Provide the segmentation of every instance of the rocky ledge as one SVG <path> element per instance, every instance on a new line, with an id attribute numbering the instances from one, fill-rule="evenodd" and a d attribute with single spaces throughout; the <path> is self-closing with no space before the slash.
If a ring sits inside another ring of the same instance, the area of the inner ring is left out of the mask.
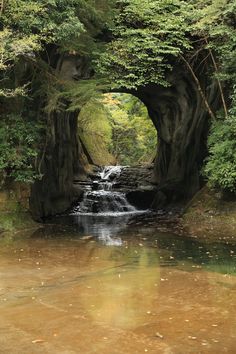
<path id="1" fill-rule="evenodd" d="M 128 201 L 138 209 L 144 209 L 150 208 L 155 196 L 156 185 L 153 182 L 153 166 L 152 165 L 148 166 L 134 166 L 136 167 L 123 166 L 119 172 L 120 173 L 113 173 L 108 177 L 112 184 L 112 190 L 121 192 L 125 193 Z M 74 187 L 84 191 L 97 189 L 101 180 L 101 174 L 103 167 L 94 166 L 92 172 L 88 175 L 86 180 L 80 180 L 80 178 L 76 178 L 74 182 Z"/>

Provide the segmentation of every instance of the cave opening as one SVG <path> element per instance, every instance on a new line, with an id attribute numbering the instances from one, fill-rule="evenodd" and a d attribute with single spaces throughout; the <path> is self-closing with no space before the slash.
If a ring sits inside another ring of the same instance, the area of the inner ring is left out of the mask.
<path id="1" fill-rule="evenodd" d="M 125 93 L 117 93 L 104 93 L 102 97 L 90 99 L 88 103 L 82 108 L 78 118 L 78 132 L 79 138 L 87 155 L 88 161 L 92 164 L 100 166 L 110 165 L 133 166 L 151 165 L 156 156 L 157 150 L 157 131 L 149 117 L 147 109 L 143 102 L 133 95 Z"/>

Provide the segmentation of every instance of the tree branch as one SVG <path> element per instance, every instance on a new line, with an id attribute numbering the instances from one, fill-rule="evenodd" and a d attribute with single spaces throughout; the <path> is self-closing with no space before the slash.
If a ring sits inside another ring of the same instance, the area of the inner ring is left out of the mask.
<path id="1" fill-rule="evenodd" d="M 219 85 L 220 94 L 224 110 L 225 116 L 226 119 L 228 115 L 228 113 L 227 107 L 224 95 L 223 88 L 221 82 L 217 76 L 218 87 Z M 211 57 L 215 71 L 218 75 L 219 71 L 219 70 L 214 56 L 212 52 L 211 48 L 208 47 L 209 53 Z M 205 41 L 208 46 L 209 46 L 209 43 L 207 38 L 205 38 Z"/>
<path id="2" fill-rule="evenodd" d="M 188 61 L 180 54 L 181 59 L 184 61 L 192 75 L 197 86 L 199 92 L 202 98 L 208 112 L 212 119 L 215 120 L 216 118 L 209 104 L 201 86 L 199 80 L 196 75 L 193 69 Z"/>

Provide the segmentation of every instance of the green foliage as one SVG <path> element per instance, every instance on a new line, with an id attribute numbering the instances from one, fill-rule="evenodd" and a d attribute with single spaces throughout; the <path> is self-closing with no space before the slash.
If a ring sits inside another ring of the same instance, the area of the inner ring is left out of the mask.
<path id="1" fill-rule="evenodd" d="M 13 71 L 15 65 L 19 59 L 24 60 L 24 65 L 33 66 L 33 70 L 38 70 L 37 75 L 39 74 L 39 68 L 43 68 L 43 74 L 42 79 L 48 85 L 52 85 L 58 81 L 55 69 L 51 65 L 55 59 L 51 55 L 51 51 L 55 57 L 66 53 L 77 54 L 84 56 L 92 57 L 98 51 L 99 45 L 95 38 L 99 34 L 109 21 L 111 0 L 105 0 L 95 4 L 93 0 L 52 0 L 48 1 L 44 0 L 4 0 L 1 16 L 0 39 L 0 92 L 2 96 L 9 97 L 20 94 L 15 89 L 23 89 L 15 79 Z M 28 77 L 29 82 L 33 77 Z M 50 74 L 50 80 L 47 79 Z"/>
<path id="2" fill-rule="evenodd" d="M 69 110 L 79 110 L 97 90 L 100 83 L 84 82 L 79 85 L 61 80 L 58 76 L 57 66 L 60 59 L 64 56 L 87 56 L 88 61 L 100 47 L 96 38 L 109 21 L 111 0 L 100 1 L 98 5 L 92 0 L 4 0 L 1 5 L 0 48 L 0 102 L 1 106 L 0 127 L 0 174 L 2 179 L 9 177 L 19 181 L 31 181 L 40 175 L 35 172 L 33 161 L 38 153 L 40 154 L 41 141 L 46 140 L 45 135 L 46 129 L 37 129 L 43 123 L 47 125 L 47 117 L 51 112 L 66 110 L 70 105 Z M 25 112 L 22 116 L 19 112 Z"/>
<path id="3" fill-rule="evenodd" d="M 34 41 L 41 49 L 45 43 L 55 43 L 64 47 L 64 45 L 68 46 L 68 42 L 71 43 L 78 38 L 80 34 L 84 29 L 83 25 L 79 20 L 77 14 L 77 7 L 81 5 L 81 0 L 52 0 L 48 1 L 30 0 L 8 0 L 4 5 L 4 9 L 2 19 L 3 24 L 6 28 L 10 28 L 14 26 L 14 36 L 25 40 L 33 36 Z"/>
<path id="4" fill-rule="evenodd" d="M 85 80 L 80 80 L 79 82 L 73 81 L 60 81 L 53 83 L 55 85 L 45 86 L 45 92 L 47 92 L 48 98 L 47 106 L 45 108 L 46 112 L 60 111 L 65 110 L 73 112 L 74 111 L 80 111 L 83 107 L 87 105 L 89 101 L 94 99 L 94 96 L 98 98 L 102 96 L 102 92 L 109 88 L 108 87 L 107 82 L 103 79 L 91 79 Z M 99 102 L 97 99 L 97 101 L 99 107 Z"/>
<path id="5" fill-rule="evenodd" d="M 100 101 L 96 99 L 94 99 L 89 101 L 85 107 L 81 110 L 78 121 L 80 131 L 84 132 L 85 133 L 90 134 L 90 133 L 95 135 L 102 136 L 105 143 L 105 144 L 109 144 L 111 139 L 112 135 L 111 127 L 108 120 L 106 119 L 107 117 L 104 111 L 104 107 Z"/>
<path id="6" fill-rule="evenodd" d="M 94 99 L 89 101 L 89 103 L 83 107 L 79 116 L 78 124 L 79 130 L 79 135 L 90 154 L 95 161 L 100 161 L 101 165 L 116 163 L 123 165 L 136 165 L 139 163 L 151 162 L 156 153 L 157 137 L 156 131 L 148 115 L 146 107 L 136 98 L 130 95 L 114 93 L 114 94 L 105 94 L 102 100 Z"/>
<path id="7" fill-rule="evenodd" d="M 236 81 L 235 73 L 236 61 L 236 31 L 235 20 L 236 7 L 235 0 L 215 0 L 211 1 L 197 0 L 186 1 L 172 0 L 118 0 L 119 14 L 113 27 L 113 40 L 108 45 L 98 64 L 98 69 L 104 76 L 109 70 L 112 87 L 117 88 L 135 89 L 149 83 L 157 83 L 164 86 L 168 86 L 168 73 L 177 62 L 182 60 L 182 55 L 190 59 L 197 58 L 203 51 L 201 66 L 205 65 L 205 61 L 209 56 L 209 49 L 212 50 L 217 68 L 213 65 L 209 73 L 213 72 L 220 80 L 231 80 Z"/>
<path id="8" fill-rule="evenodd" d="M 56 1 L 20 0 L 5 0 L 1 18 L 2 28 L 0 32 L 0 73 L 5 79 L 18 59 L 23 57 L 27 61 L 32 61 L 36 63 L 41 51 L 44 51 L 46 45 L 52 44 L 60 46 L 62 51 L 69 48 L 74 41 L 78 40 L 79 36 L 84 30 L 84 26 L 79 20 L 76 13 L 77 9 L 76 5 L 81 2 L 77 0 L 65 1 L 61 0 Z"/>
<path id="9" fill-rule="evenodd" d="M 111 152 L 116 158 L 118 163 L 122 165 L 136 165 L 140 163 L 152 162 L 156 154 L 157 136 L 156 130 L 148 115 L 147 110 L 143 103 L 133 96 L 125 94 L 106 94 L 105 106 L 109 114 L 109 119 L 112 129 L 112 141 L 109 148 Z"/>
<path id="10" fill-rule="evenodd" d="M 218 120 L 212 124 L 208 142 L 209 150 L 209 155 L 204 168 L 204 174 L 208 179 L 210 187 L 232 192 L 236 192 L 236 103 L 235 94 L 231 101 L 226 97 L 233 92 L 236 81 L 236 4 L 235 0 L 224 1 L 215 0 L 208 2 L 198 0 L 193 2 L 194 11 L 196 15 L 192 22 L 192 33 L 201 38 L 200 50 L 205 50 L 207 55 L 211 54 L 210 57 L 214 68 L 213 73 L 222 89 L 221 95 L 222 103 L 226 102 L 224 112 L 224 120 L 222 110 L 218 113 Z"/>
<path id="11" fill-rule="evenodd" d="M 50 65 L 50 54 L 48 51 L 49 45 L 58 49 L 54 54 L 80 50 L 84 45 L 83 40 L 92 47 L 92 37 L 100 31 L 102 18 L 93 5 L 93 1 L 75 0 L 53 0 L 47 1 L 43 0 L 5 0 L 1 18 L 0 43 L 0 75 L 3 79 L 3 84 L 6 85 L 7 78 L 13 79 L 10 76 L 13 67 L 19 58 L 32 63 L 37 67 L 42 65 L 41 56 L 45 55 L 49 60 L 47 71 L 53 74 Z M 15 87 L 11 90 L 14 94 Z M 92 52 L 87 51 L 88 55 Z"/>
<path id="12" fill-rule="evenodd" d="M 107 147 L 111 144 L 112 138 L 112 129 L 110 123 L 108 119 L 107 112 L 101 102 L 97 99 L 91 99 L 82 109 L 79 115 L 78 124 L 78 130 L 79 136 L 90 156 L 95 164 L 102 165 L 110 165 L 115 163 L 115 159 L 109 152 Z"/>
<path id="13" fill-rule="evenodd" d="M 192 17 L 191 33 L 201 38 L 202 40 L 201 45 L 203 49 L 208 49 L 212 50 L 217 64 L 217 70 L 215 67 L 215 75 L 222 81 L 226 81 L 232 85 L 231 87 L 235 84 L 236 80 L 236 25 L 235 27 L 236 19 L 236 4 L 235 0 L 215 0 L 208 2 L 201 0 L 195 0 L 193 5 L 194 17 Z"/>
<path id="14" fill-rule="evenodd" d="M 39 140 L 39 127 L 31 121 L 26 122 L 21 115 L 10 114 L 1 119 L 0 124 L 0 169 L 2 176 L 9 177 L 17 181 L 27 182 L 31 182 L 38 176 L 35 171 L 34 164 L 37 154 L 36 144 Z"/>
<path id="15" fill-rule="evenodd" d="M 211 133 L 209 139 L 209 151 L 210 155 L 207 160 L 204 170 L 204 175 L 208 178 L 209 184 L 211 187 L 228 191 L 232 192 L 236 192 L 236 101 L 234 98 L 233 102 L 233 106 L 229 113 L 228 119 L 220 120 L 216 121 L 212 126 Z"/>
<path id="16" fill-rule="evenodd" d="M 114 40 L 107 47 L 107 49 L 98 65 L 100 72 L 104 74 L 109 71 L 113 87 L 118 88 L 124 87 L 130 89 L 135 89 L 140 86 L 150 83 L 157 83 L 167 87 L 166 72 L 172 69 L 171 62 L 184 50 L 191 47 L 187 35 L 187 24 L 184 15 L 187 9 L 185 2 L 177 0 L 163 0 L 159 1 L 153 0 L 119 0 L 118 4 L 121 10 L 120 14 L 117 18 L 113 32 Z"/>

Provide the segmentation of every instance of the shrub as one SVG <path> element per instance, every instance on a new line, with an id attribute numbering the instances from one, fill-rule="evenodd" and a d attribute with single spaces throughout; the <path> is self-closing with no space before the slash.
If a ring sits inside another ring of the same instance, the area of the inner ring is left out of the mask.
<path id="1" fill-rule="evenodd" d="M 2 180 L 7 177 L 22 182 L 32 182 L 37 177 L 38 177 L 34 167 L 35 165 L 35 160 L 37 156 L 37 144 L 39 140 L 39 129 L 34 122 L 25 120 L 20 115 L 14 114 L 10 114 L 0 119 L 0 172 Z"/>
<path id="2" fill-rule="evenodd" d="M 222 190 L 236 193 L 236 105 L 234 104 L 232 108 L 228 117 L 224 120 L 220 120 L 215 122 L 212 126 L 208 142 L 209 152 L 209 156 L 207 160 L 204 169 L 204 174 L 208 179 L 210 187 L 215 188 Z"/>

